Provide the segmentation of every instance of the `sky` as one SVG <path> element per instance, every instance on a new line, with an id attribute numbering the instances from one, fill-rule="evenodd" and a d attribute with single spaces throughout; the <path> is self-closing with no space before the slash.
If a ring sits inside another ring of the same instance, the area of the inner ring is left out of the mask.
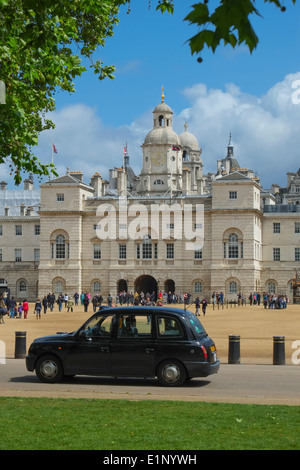
<path id="1" fill-rule="evenodd" d="M 265 5 L 263 0 L 256 2 L 262 18 L 253 18 L 253 25 L 260 39 L 257 49 L 251 55 L 244 45 L 234 50 L 229 46 L 222 46 L 213 54 L 209 49 L 202 53 L 203 62 L 198 64 L 196 54 L 192 57 L 187 40 L 198 31 L 183 20 L 189 12 L 194 1 L 175 0 L 175 11 L 173 15 L 155 11 L 157 1 L 144 0 L 131 0 L 131 9 L 128 14 L 128 7 L 122 7 L 119 16 L 119 23 L 112 38 L 107 39 L 105 47 L 94 56 L 116 66 L 115 79 L 99 81 L 90 69 L 75 81 L 76 93 L 70 94 L 62 92 L 56 94 L 56 111 L 49 116 L 56 124 L 55 129 L 41 134 L 35 153 L 43 163 L 51 162 L 53 142 L 57 150 L 53 158 L 60 176 L 68 171 L 83 171 L 85 183 L 89 183 L 91 177 L 96 171 L 107 180 L 109 168 L 123 166 L 123 147 L 127 144 L 130 163 L 136 174 L 140 173 L 142 166 L 142 145 L 146 135 L 153 127 L 152 111 L 161 100 L 162 86 L 164 87 L 165 102 L 173 109 L 173 128 L 178 135 L 184 131 L 184 122 L 188 122 L 188 130 L 195 135 L 202 149 L 203 173 L 216 172 L 216 160 L 226 157 L 228 139 L 231 131 L 235 157 L 242 168 L 252 169 L 259 177 L 264 188 L 270 188 L 272 183 L 286 186 L 286 172 L 298 172 L 300 162 L 300 0 L 293 6 L 291 0 L 283 0 L 287 11 L 281 12 L 274 5 Z M 10 181 L 7 169 L 2 167 L 2 180 Z M 208 5 L 211 9 L 218 4 L 218 0 L 210 0 Z"/>

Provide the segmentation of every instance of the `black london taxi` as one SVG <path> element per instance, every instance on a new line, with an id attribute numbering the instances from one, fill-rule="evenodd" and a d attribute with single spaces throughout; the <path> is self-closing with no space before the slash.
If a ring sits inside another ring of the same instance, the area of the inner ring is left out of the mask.
<path id="1" fill-rule="evenodd" d="M 35 339 L 30 346 L 26 360 L 27 371 L 34 371 L 40 381 L 49 383 L 60 382 L 64 376 L 85 375 L 95 375 L 119 377 L 156 377 L 162 386 L 180 386 L 188 379 L 196 377 L 205 377 L 218 372 L 220 364 L 214 342 L 207 334 L 198 318 L 189 311 L 176 308 L 141 306 L 143 307 L 115 307 L 103 309 L 93 315 L 76 331 L 72 333 L 60 334 Z"/>

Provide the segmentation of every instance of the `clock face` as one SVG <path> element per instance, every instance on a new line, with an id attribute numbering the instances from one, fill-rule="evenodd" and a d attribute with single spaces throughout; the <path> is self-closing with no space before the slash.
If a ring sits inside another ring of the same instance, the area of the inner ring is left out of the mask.
<path id="1" fill-rule="evenodd" d="M 156 166 L 161 166 L 165 163 L 166 159 L 166 157 L 161 153 L 156 153 L 152 158 L 152 163 Z"/>

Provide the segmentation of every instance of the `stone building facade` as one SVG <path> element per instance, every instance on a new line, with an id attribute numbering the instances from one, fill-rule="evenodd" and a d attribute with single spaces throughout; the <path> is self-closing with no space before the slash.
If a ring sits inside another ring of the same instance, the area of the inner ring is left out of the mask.
<path id="1" fill-rule="evenodd" d="M 172 109 L 165 103 L 163 95 L 161 101 L 153 110 L 153 127 L 142 142 L 142 170 L 137 176 L 130 166 L 129 156 L 126 150 L 121 166 L 110 170 L 108 181 L 96 172 L 87 185 L 81 172 L 67 171 L 66 175 L 48 181 L 35 190 L 30 179 L 25 181 L 26 189 L 11 191 L 6 189 L 4 182 L 0 183 L 0 217 L 1 263 L 0 288 L 9 288 L 11 295 L 32 300 L 49 292 L 73 294 L 77 291 L 106 296 L 124 290 L 129 291 L 190 293 L 194 296 L 211 298 L 213 292 L 223 292 L 226 300 L 236 300 L 239 291 L 247 297 L 251 291 L 285 293 L 293 302 L 292 281 L 300 264 L 300 173 L 288 173 L 288 183 L 285 189 L 274 184 L 270 190 L 263 189 L 259 180 L 250 169 L 241 168 L 234 155 L 234 148 L 230 137 L 225 158 L 217 161 L 216 173 L 203 174 L 202 151 L 195 136 L 189 133 L 187 123 L 181 135 L 176 134 L 172 126 Z"/>

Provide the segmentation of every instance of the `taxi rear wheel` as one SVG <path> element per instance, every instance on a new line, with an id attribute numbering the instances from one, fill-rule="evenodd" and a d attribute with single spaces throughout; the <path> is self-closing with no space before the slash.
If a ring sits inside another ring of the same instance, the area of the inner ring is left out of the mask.
<path id="1" fill-rule="evenodd" d="M 36 374 L 40 381 L 48 383 L 55 383 L 61 381 L 63 377 L 63 368 L 61 362 L 57 357 L 50 355 L 46 355 L 39 358 L 36 364 Z"/>
<path id="2" fill-rule="evenodd" d="M 181 386 L 185 382 L 187 378 L 187 374 L 185 369 L 182 363 L 176 360 L 166 360 L 161 363 L 158 367 L 157 372 L 157 377 L 160 384 L 164 386 L 171 386 L 169 387 Z"/>

